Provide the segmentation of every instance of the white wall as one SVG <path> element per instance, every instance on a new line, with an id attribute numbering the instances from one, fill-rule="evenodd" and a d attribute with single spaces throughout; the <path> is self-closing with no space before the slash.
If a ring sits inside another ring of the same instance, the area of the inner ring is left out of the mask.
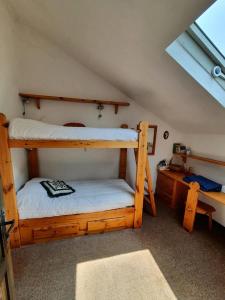
<path id="1" fill-rule="evenodd" d="M 184 143 L 192 148 L 193 153 L 197 154 L 201 154 L 206 157 L 217 159 L 225 161 L 225 135 L 195 134 L 191 135 L 189 134 L 184 136 Z M 216 181 L 225 186 L 225 169 L 224 167 L 206 163 L 189 159 L 188 164 L 193 168 L 196 173 L 204 176 L 208 178 Z M 220 223 L 225 227 L 225 206 L 214 201 L 206 199 L 201 199 L 212 205 L 216 208 L 216 212 L 214 215 L 214 219 Z"/>
<path id="2" fill-rule="evenodd" d="M 17 50 L 19 57 L 19 63 L 18 67 L 20 71 L 19 82 L 19 91 L 28 92 L 89 98 L 118 99 L 128 100 L 126 96 L 116 89 L 106 81 L 87 69 L 72 58 L 55 45 L 36 32 L 27 27 L 19 25 L 17 35 Z M 120 109 L 118 115 L 114 115 L 114 107 L 105 107 L 102 119 L 97 118 L 98 112 L 95 106 L 91 105 L 51 102 L 41 103 L 41 109 L 37 110 L 34 104 L 27 105 L 26 112 L 26 117 L 57 124 L 61 124 L 71 121 L 77 121 L 82 122 L 88 126 L 105 127 L 119 127 L 122 123 L 126 123 L 131 127 L 135 127 L 140 120 L 146 120 L 159 126 L 158 131 L 156 150 L 156 155 L 150 158 L 155 180 L 155 167 L 159 160 L 171 157 L 172 143 L 180 140 L 180 136 L 178 132 L 174 130 L 155 116 L 130 100 L 130 107 Z M 112 177 L 118 177 L 118 150 L 52 150 L 40 150 L 40 163 L 42 176 L 70 179 L 74 179 Z M 169 130 L 170 136 L 167 141 L 163 140 L 163 130 Z M 134 170 L 132 170 L 129 177 L 134 177 Z"/>
<path id="3" fill-rule="evenodd" d="M 16 59 L 16 50 L 14 30 L 15 28 L 14 22 L 6 7 L 4 2 L 0 0 L 0 111 L 6 115 L 8 119 L 21 115 L 21 111 L 22 107 L 21 102 L 18 96 L 17 76 Z M 26 165 L 25 160 L 24 149 L 19 151 L 13 151 L 14 171 L 15 180 L 17 189 L 25 180 L 26 178 Z"/>

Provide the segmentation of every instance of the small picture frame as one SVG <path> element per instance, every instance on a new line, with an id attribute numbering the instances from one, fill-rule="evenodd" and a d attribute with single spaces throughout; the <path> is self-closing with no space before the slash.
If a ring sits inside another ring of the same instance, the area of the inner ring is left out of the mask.
<path id="1" fill-rule="evenodd" d="M 158 126 L 156 125 L 149 125 L 148 132 L 148 136 L 147 151 L 148 155 L 154 155 L 155 153 L 156 144 L 157 130 Z"/>

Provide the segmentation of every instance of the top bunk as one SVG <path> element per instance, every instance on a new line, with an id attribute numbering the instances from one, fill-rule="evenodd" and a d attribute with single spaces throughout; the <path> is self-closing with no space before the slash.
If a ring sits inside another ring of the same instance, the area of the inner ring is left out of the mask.
<path id="1" fill-rule="evenodd" d="M 8 131 L 9 140 L 8 144 L 10 148 L 25 148 L 29 149 L 38 148 L 138 148 L 139 144 L 139 139 L 141 135 L 147 136 L 148 122 L 140 122 L 138 130 L 136 130 L 125 128 L 101 128 L 79 127 L 69 127 L 49 124 L 42 122 L 29 119 L 17 118 L 9 122 Z M 4 125 L 7 123 L 0 122 L 0 125 Z"/>

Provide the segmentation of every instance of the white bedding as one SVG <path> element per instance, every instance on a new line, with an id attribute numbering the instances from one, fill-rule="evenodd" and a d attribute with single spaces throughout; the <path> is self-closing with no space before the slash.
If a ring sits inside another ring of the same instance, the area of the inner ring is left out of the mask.
<path id="1" fill-rule="evenodd" d="M 20 219 L 27 219 L 47 217 L 94 212 L 127 207 L 134 205 L 134 192 L 130 186 L 122 179 L 99 180 L 77 181 L 66 181 L 67 184 L 74 188 L 76 192 L 69 195 L 56 198 L 49 198 L 46 191 L 39 182 L 47 179 L 43 178 L 34 178 L 26 183 L 24 187 L 17 193 L 17 205 Z"/>
<path id="2" fill-rule="evenodd" d="M 36 140 L 40 139 L 47 140 L 103 140 L 126 141 L 137 141 L 138 135 L 136 131 L 131 129 L 113 128 L 101 128 L 79 127 L 68 127 L 56 125 L 47 124 L 39 121 L 28 119 L 16 118 L 10 122 L 9 131 L 9 135 L 11 139 L 17 139 L 26 140 L 24 139 L 32 140 Z"/>

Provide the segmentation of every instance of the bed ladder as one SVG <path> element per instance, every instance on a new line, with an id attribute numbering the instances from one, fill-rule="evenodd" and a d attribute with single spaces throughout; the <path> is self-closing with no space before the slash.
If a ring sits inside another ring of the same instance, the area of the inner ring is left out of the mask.
<path id="1" fill-rule="evenodd" d="M 152 179 L 150 167 L 148 157 L 148 155 L 147 155 L 145 171 L 145 183 L 147 184 L 147 188 L 145 185 L 144 196 L 144 200 L 150 205 L 152 216 L 156 216 L 157 215 L 156 208 L 155 200 L 154 195 L 152 183 Z M 134 149 L 134 153 L 136 162 L 137 164 L 137 149 Z"/>

